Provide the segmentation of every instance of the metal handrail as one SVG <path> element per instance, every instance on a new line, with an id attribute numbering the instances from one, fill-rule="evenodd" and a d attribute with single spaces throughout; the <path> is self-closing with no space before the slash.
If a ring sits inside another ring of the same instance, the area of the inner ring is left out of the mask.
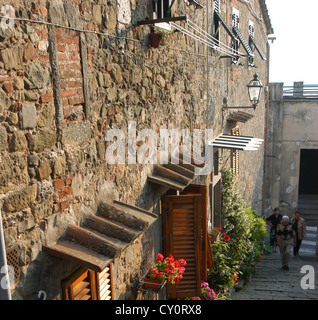
<path id="1" fill-rule="evenodd" d="M 283 89 L 283 95 L 284 97 L 303 98 L 314 98 L 318 99 L 318 84 L 306 84 L 308 85 L 298 86 L 284 86 Z"/>

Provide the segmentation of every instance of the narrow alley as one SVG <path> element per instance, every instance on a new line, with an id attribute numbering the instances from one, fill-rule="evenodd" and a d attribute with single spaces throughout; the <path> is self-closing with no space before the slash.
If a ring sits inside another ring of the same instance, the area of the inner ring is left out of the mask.
<path id="1" fill-rule="evenodd" d="M 317 228 L 311 227 L 306 229 L 310 236 L 302 246 L 298 257 L 294 257 L 291 251 L 290 265 L 289 266 L 290 270 L 283 270 L 281 267 L 281 260 L 279 251 L 263 257 L 262 262 L 257 265 L 255 272 L 252 276 L 251 280 L 240 290 L 236 290 L 231 297 L 232 300 L 318 300 L 318 257 L 315 252 L 316 250 L 316 242 L 314 236 L 317 232 Z M 315 289 L 303 289 L 301 285 L 303 278 L 303 283 L 309 284 L 308 276 L 309 276 L 308 266 L 313 267 L 315 274 L 314 280 L 315 285 Z"/>

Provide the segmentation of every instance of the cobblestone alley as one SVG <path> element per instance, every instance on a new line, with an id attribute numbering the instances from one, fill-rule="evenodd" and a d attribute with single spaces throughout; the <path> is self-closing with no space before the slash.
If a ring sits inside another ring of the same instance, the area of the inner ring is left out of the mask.
<path id="1" fill-rule="evenodd" d="M 308 250 L 305 245 L 304 248 L 300 250 L 300 255 L 297 257 L 293 257 L 292 252 L 288 271 L 281 268 L 281 262 L 279 248 L 277 253 L 271 253 L 270 255 L 264 256 L 262 261 L 256 266 L 256 270 L 251 279 L 244 287 L 234 292 L 231 297 L 232 300 L 318 300 L 318 256 L 316 255 L 314 250 Z M 304 273 L 301 273 L 302 266 L 313 266 L 315 273 L 314 281 L 315 283 L 315 289 L 303 289 L 301 286 L 301 280 L 304 276 L 308 276 L 308 271 Z"/>

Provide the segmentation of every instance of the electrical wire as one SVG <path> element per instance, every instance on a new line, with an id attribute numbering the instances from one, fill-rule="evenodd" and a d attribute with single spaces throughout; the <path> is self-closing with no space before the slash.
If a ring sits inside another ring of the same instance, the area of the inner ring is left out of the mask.
<path id="1" fill-rule="evenodd" d="M 118 36 L 112 35 L 108 33 L 98 32 L 98 31 L 82 29 L 58 24 L 39 20 L 35 20 L 23 18 L 13 17 L 4 15 L 0 15 L 1 20 L 2 19 L 19 21 L 23 22 L 27 22 L 45 25 L 74 31 L 79 32 L 95 34 L 97 35 L 124 40 L 132 41 L 134 42 L 143 43 L 144 41 L 134 39 L 121 36 Z"/>
<path id="2" fill-rule="evenodd" d="M 213 38 L 210 34 L 207 38 L 207 33 L 198 26 L 189 20 L 187 20 L 187 25 L 197 31 L 201 36 L 199 36 L 177 24 L 173 22 L 170 22 L 170 25 L 184 34 L 205 45 L 208 47 L 225 54 L 233 58 L 238 57 L 236 56 L 246 57 L 243 53 L 237 52 L 234 53 L 232 47 L 231 49 L 230 47 L 231 51 L 225 48 L 223 48 L 223 46 L 227 47 L 227 46 L 221 43 L 219 43 L 223 45 L 221 46 L 216 44 L 217 39 Z"/>

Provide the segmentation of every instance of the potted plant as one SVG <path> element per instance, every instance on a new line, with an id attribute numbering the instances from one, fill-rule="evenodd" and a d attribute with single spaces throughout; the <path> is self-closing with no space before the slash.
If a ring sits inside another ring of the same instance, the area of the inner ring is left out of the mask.
<path id="1" fill-rule="evenodd" d="M 156 289 L 159 289 L 163 283 L 163 282 L 167 282 L 173 284 L 180 281 L 183 277 L 183 274 L 185 270 L 184 266 L 186 265 L 186 261 L 183 259 L 178 260 L 180 261 L 175 260 L 173 256 L 171 255 L 165 258 L 160 252 L 156 258 L 156 262 L 152 266 L 150 270 L 147 274 L 144 280 L 144 287 Z"/>
<path id="2" fill-rule="evenodd" d="M 163 36 L 159 33 L 151 32 L 150 35 L 150 46 L 154 48 L 158 48 L 160 44 L 162 37 Z"/>
<path id="3" fill-rule="evenodd" d="M 220 224 L 220 226 L 216 228 L 212 228 L 209 232 L 209 237 L 211 245 L 212 244 L 215 242 L 220 240 L 222 235 L 222 227 Z M 223 234 L 224 239 L 227 243 L 229 240 L 229 236 L 225 234 Z"/>

